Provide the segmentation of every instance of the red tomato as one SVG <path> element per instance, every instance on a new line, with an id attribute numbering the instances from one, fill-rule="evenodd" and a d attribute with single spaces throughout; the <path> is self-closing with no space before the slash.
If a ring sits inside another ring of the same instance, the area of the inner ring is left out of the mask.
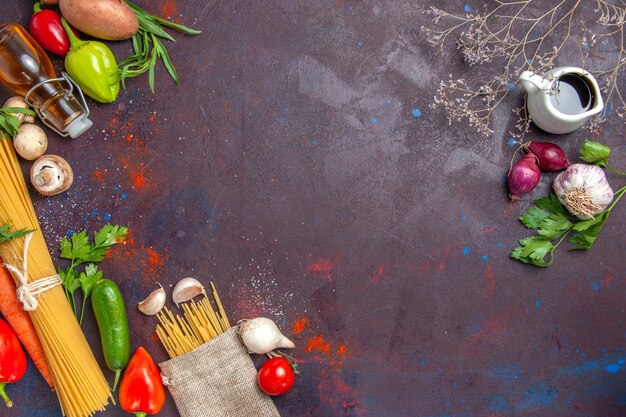
<path id="1" fill-rule="evenodd" d="M 290 390 L 294 384 L 295 380 L 295 375 L 289 362 L 284 357 L 275 357 L 268 360 L 260 369 L 258 375 L 258 382 L 262 391 L 269 395 L 278 395 L 283 394 Z"/>

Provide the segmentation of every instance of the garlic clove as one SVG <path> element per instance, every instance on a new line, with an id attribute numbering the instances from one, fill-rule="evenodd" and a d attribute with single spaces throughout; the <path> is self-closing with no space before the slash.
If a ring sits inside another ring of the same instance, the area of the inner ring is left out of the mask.
<path id="1" fill-rule="evenodd" d="M 160 288 L 153 291 L 142 301 L 138 305 L 138 310 L 144 314 L 150 316 L 156 315 L 164 307 L 166 299 L 166 293 L 162 286 L 159 284 Z"/>
<path id="2" fill-rule="evenodd" d="M 174 288 L 172 296 L 172 299 L 177 306 L 183 302 L 188 301 L 197 296 L 202 294 L 206 295 L 205 289 L 203 285 L 196 279 L 191 277 L 187 277 L 179 281 Z"/>

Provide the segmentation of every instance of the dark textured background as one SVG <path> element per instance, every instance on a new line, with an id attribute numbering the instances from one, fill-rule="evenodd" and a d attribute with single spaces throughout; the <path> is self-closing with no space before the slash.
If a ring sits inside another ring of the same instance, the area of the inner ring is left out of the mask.
<path id="1" fill-rule="evenodd" d="M 444 54 L 429 47 L 418 28 L 429 23 L 424 2 L 386 1 L 138 1 L 153 12 L 203 29 L 202 36 L 181 38 L 167 47 L 182 79 L 178 88 L 159 67 L 156 94 L 149 93 L 146 76 L 131 81 L 113 105 L 91 104 L 94 128 L 74 141 L 51 135 L 49 151 L 69 159 L 77 177 L 72 190 L 54 198 L 33 197 L 47 239 L 55 258 L 59 239 L 70 231 L 98 228 L 108 222 L 131 226 L 133 238 L 102 264 L 107 276 L 117 281 L 126 296 L 134 346 L 144 345 L 158 362 L 167 358 L 153 331 L 156 321 L 138 314 L 134 306 L 161 282 L 168 287 L 186 275 L 215 282 L 232 321 L 258 315 L 270 316 L 296 343 L 301 373 L 293 390 L 275 401 L 282 416 L 460 417 L 541 416 L 617 417 L 626 415 L 624 214 L 626 202 L 617 206 L 592 251 L 571 253 L 559 249 L 554 266 L 541 270 L 508 259 L 508 253 L 527 232 L 516 219 L 533 199 L 547 194 L 553 175 L 545 175 L 537 191 L 516 203 L 509 202 L 503 181 L 514 149 L 507 144 L 514 118 L 509 109 L 521 103 L 523 93 L 517 88 L 495 115 L 494 134 L 486 138 L 464 124 L 449 124 L 443 111 L 429 107 L 440 80 L 450 73 L 470 79 L 480 74 L 467 68 L 451 43 Z M 25 379 L 7 388 L 17 405 L 0 413 L 7 417 L 60 416 L 56 399 L 31 365 Z M 613 164 L 626 167 L 623 121 L 613 115 L 596 138 L 614 147 Z M 29 22 L 30 2 L 0 1 L 3 21 Z M 583 130 L 555 138 L 573 160 L 588 131 Z M 97 332 L 89 308 L 84 329 L 103 367 Z M 444 1 L 438 6 L 461 13 L 466 2 Z M 130 52 L 128 41 L 112 46 L 119 59 Z M 170 397 L 161 416 L 177 416 Z M 101 416 L 121 416 L 126 413 L 112 405 Z M 616 190 L 626 181 L 614 175 L 608 177 Z M 608 43 L 601 54 L 614 54 L 618 47 Z M 533 129 L 529 139 L 549 137 Z"/>

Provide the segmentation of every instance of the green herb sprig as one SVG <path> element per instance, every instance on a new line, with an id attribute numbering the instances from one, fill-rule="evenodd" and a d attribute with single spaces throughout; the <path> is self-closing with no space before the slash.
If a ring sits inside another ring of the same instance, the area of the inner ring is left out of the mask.
<path id="1" fill-rule="evenodd" d="M 593 245 L 607 220 L 613 208 L 626 192 L 626 185 L 614 193 L 614 200 L 606 209 L 591 219 L 580 220 L 570 215 L 554 193 L 534 201 L 535 205 L 528 208 L 520 218 L 521 223 L 529 229 L 536 230 L 536 235 L 524 238 L 519 241 L 520 245 L 513 250 L 510 257 L 519 261 L 541 267 L 547 267 L 552 265 L 556 248 L 571 234 L 568 241 L 574 245 L 569 249 L 574 250 L 590 249 Z M 626 175 L 626 173 L 611 166 L 608 161 L 610 154 L 610 148 L 598 142 L 587 140 L 580 150 L 580 158 L 585 161 L 599 166 L 608 168 L 620 175 Z"/>
<path id="2" fill-rule="evenodd" d="M 19 129 L 21 124 L 18 118 L 14 114 L 18 113 L 28 115 L 35 116 L 35 114 L 32 110 L 19 107 L 0 107 L 0 139 L 3 139 L 7 135 L 12 138 L 17 135 Z"/>
<path id="3" fill-rule="evenodd" d="M 8 242 L 9 241 L 26 235 L 34 231 L 34 230 L 21 229 L 13 232 L 9 232 L 12 227 L 11 225 L 6 225 L 4 226 L 0 226 L 0 243 Z"/>
<path id="4" fill-rule="evenodd" d="M 165 47 L 159 38 L 175 42 L 175 39 L 162 28 L 166 27 L 171 28 L 188 35 L 197 35 L 202 32 L 152 15 L 140 7 L 128 1 L 126 2 L 136 15 L 139 22 L 139 28 L 136 34 L 132 38 L 132 42 L 134 54 L 122 60 L 118 65 L 120 72 L 120 79 L 125 89 L 125 80 L 142 74 L 148 71 L 148 78 L 150 89 L 154 94 L 154 77 L 155 67 L 159 58 L 161 59 L 166 69 L 176 84 L 179 84 L 179 76 L 173 64 Z"/>
<path id="5" fill-rule="evenodd" d="M 93 241 L 90 241 L 86 231 L 82 231 L 63 238 L 60 243 L 60 258 L 70 259 L 70 266 L 59 271 L 65 292 L 67 298 L 81 324 L 83 320 L 85 305 L 95 284 L 102 279 L 102 271 L 98 270 L 96 263 L 104 260 L 109 250 L 113 245 L 124 242 L 128 233 L 128 227 L 113 225 L 106 225 L 94 234 Z M 83 299 L 80 316 L 77 315 L 75 292 L 80 288 L 83 294 Z M 84 271 L 78 271 L 77 267 L 87 262 Z"/>

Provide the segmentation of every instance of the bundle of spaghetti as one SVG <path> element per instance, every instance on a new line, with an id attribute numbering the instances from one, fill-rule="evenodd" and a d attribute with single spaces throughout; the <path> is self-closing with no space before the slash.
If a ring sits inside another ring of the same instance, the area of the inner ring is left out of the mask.
<path id="1" fill-rule="evenodd" d="M 55 268 L 48 250 L 28 191 L 27 186 L 10 139 L 0 139 L 0 225 L 10 224 L 14 229 L 25 229 L 34 230 L 27 239 L 21 238 L 15 239 L 0 245 L 0 256 L 11 273 L 19 290 L 22 280 L 31 283 L 38 281 L 53 283 L 53 287 L 46 290 L 37 295 L 35 309 L 29 312 L 33 324 L 42 344 L 45 355 L 48 361 L 63 415 L 70 417 L 82 417 L 91 416 L 97 411 L 103 410 L 110 400 L 114 402 L 109 386 L 90 348 L 67 300 L 62 286 L 58 285 Z"/>
<path id="2" fill-rule="evenodd" d="M 182 303 L 183 316 L 175 315 L 167 308 L 156 315 L 159 321 L 156 328 L 156 332 L 171 359 L 189 352 L 221 334 L 231 327 L 218 294 L 212 282 L 211 284 L 213 297 L 217 308 L 216 312 L 205 293 L 202 299 L 197 303 L 193 300 L 188 303 Z"/>

